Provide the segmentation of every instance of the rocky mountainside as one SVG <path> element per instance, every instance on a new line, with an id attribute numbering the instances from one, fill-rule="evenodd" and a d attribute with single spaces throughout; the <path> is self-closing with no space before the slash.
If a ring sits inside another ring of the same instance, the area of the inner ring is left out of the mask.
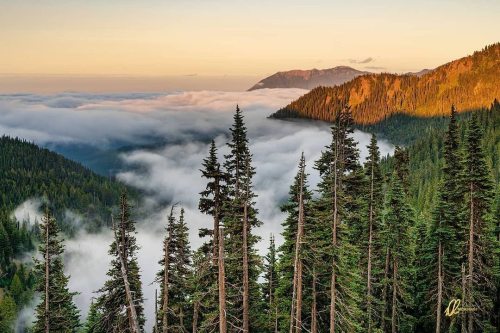
<path id="1" fill-rule="evenodd" d="M 295 70 L 280 72 L 274 74 L 260 81 L 248 90 L 250 91 L 258 89 L 269 88 L 293 88 L 312 89 L 321 86 L 333 86 L 342 84 L 351 80 L 361 75 L 367 74 L 370 72 L 356 70 L 356 69 L 346 66 L 340 66 L 328 69 Z"/>
<path id="2" fill-rule="evenodd" d="M 496 99 L 500 99 L 500 43 L 495 43 L 471 55 L 448 63 L 421 75 L 413 74 L 398 75 L 385 73 L 377 74 L 365 74 L 341 85 L 332 87 L 317 87 L 270 116 L 274 118 L 307 118 L 331 121 L 335 118 L 335 112 L 341 108 L 347 101 L 351 107 L 355 121 L 359 124 L 373 124 L 399 113 L 423 117 L 435 116 L 448 114 L 453 103 L 460 112 L 474 110 L 489 106 Z"/>

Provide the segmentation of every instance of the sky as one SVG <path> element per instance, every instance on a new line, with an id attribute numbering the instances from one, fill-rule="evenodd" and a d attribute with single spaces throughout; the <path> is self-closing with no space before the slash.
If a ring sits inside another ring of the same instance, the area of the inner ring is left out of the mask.
<path id="1" fill-rule="evenodd" d="M 125 0 L 28 0 L 20 1 L 0 0 L 0 92 L 27 91 L 53 92 L 65 88 L 69 90 L 100 91 L 138 90 L 151 91 L 174 89 L 210 89 L 243 90 L 263 77 L 278 71 L 293 69 L 328 68 L 339 65 L 349 65 L 363 70 L 399 72 L 415 71 L 434 67 L 469 54 L 487 45 L 498 41 L 500 2 L 496 0 L 408 0 L 348 1 L 326 0 L 256 0 L 252 1 L 232 0 L 145 0 L 141 1 Z"/>

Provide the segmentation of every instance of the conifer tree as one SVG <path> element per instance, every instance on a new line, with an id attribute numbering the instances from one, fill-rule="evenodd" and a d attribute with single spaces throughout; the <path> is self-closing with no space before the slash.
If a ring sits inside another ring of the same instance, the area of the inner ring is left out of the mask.
<path id="1" fill-rule="evenodd" d="M 287 213 L 287 219 L 282 223 L 284 241 L 279 249 L 280 255 L 278 273 L 280 277 L 278 287 L 276 291 L 276 296 L 279 301 L 280 308 L 279 313 L 280 318 L 279 323 L 279 332 L 289 330 L 290 325 L 295 326 L 292 321 L 292 313 L 296 313 L 296 304 L 292 305 L 292 303 L 296 303 L 296 297 L 294 295 L 294 283 L 296 275 L 294 272 L 295 266 L 297 238 L 299 226 L 299 217 L 301 214 L 303 219 L 310 214 L 310 202 L 312 194 L 308 188 L 307 175 L 304 171 L 305 165 L 304 157 L 302 156 L 299 163 L 299 169 L 289 190 L 289 198 L 287 202 L 281 206 L 282 212 Z M 302 250 L 300 259 L 304 260 L 305 254 Z M 301 238 L 305 240 L 305 230 Z M 304 229 L 308 226 L 304 223 Z"/>
<path id="2" fill-rule="evenodd" d="M 138 333 L 143 331 L 144 319 L 142 287 L 140 279 L 140 274 L 136 252 L 139 248 L 136 242 L 135 233 L 135 223 L 131 217 L 131 208 L 125 192 L 120 197 L 120 209 L 119 214 L 113 222 L 114 241 L 111 243 L 109 253 L 113 257 L 107 274 L 109 278 L 104 285 L 99 291 L 100 295 L 96 302 L 99 310 L 104 314 L 100 323 L 100 329 L 105 333 L 124 332 Z"/>
<path id="3" fill-rule="evenodd" d="M 225 327 L 225 316 L 221 315 L 220 306 L 221 302 L 225 304 L 225 300 L 219 299 L 221 297 L 218 292 L 219 274 L 220 265 L 218 261 L 220 244 L 219 233 L 223 215 L 223 205 L 227 200 L 227 175 L 220 169 L 220 165 L 217 158 L 217 151 L 214 140 L 212 140 L 209 151 L 209 155 L 204 159 L 203 163 L 202 176 L 208 180 L 205 190 L 200 193 L 199 208 L 200 211 L 213 217 L 213 229 L 203 228 L 200 232 L 200 236 L 211 236 L 211 241 L 207 245 L 211 246 L 212 258 L 212 267 L 205 267 L 206 265 L 200 261 L 198 267 L 203 268 L 203 272 L 198 270 L 198 274 L 204 276 L 203 284 L 207 286 L 207 292 L 198 294 L 203 296 L 203 306 L 205 313 L 202 327 L 207 327 L 215 324 L 216 318 L 222 318 L 219 324 Z"/>
<path id="4" fill-rule="evenodd" d="M 157 274 L 157 278 L 160 283 L 160 289 L 159 308 L 157 322 L 157 327 L 160 332 L 184 332 L 189 331 L 192 327 L 192 308 L 190 302 L 190 289 L 189 280 L 191 277 L 191 251 L 188 239 L 188 228 L 184 218 L 184 210 L 182 207 L 178 220 L 173 216 L 174 208 L 173 206 L 168 219 L 167 234 L 164 241 L 164 251 L 162 259 L 159 262 L 162 268 Z"/>
<path id="5" fill-rule="evenodd" d="M 303 153 L 299 164 L 298 205 L 298 214 L 296 236 L 294 251 L 294 271 L 292 295 L 291 313 L 290 316 L 290 333 L 297 332 L 297 333 L 301 332 L 302 328 L 303 284 L 303 250 L 302 250 L 304 239 L 305 215 L 304 190 L 305 160 Z"/>
<path id="6" fill-rule="evenodd" d="M 315 167 L 320 172 L 321 180 L 319 184 L 320 197 L 317 204 L 317 208 L 320 212 L 318 218 L 330 222 L 330 254 L 329 309 L 328 328 L 330 333 L 346 331 L 354 331 L 358 329 L 361 321 L 360 301 L 361 285 L 359 266 L 359 250 L 353 242 L 353 235 L 354 227 L 351 222 L 358 220 L 358 216 L 349 216 L 354 212 L 353 208 L 359 206 L 355 194 L 361 191 L 359 155 L 355 142 L 352 137 L 353 129 L 353 121 L 349 106 L 337 113 L 335 122 L 332 128 L 332 142 L 322 154 Z"/>
<path id="7" fill-rule="evenodd" d="M 191 292 L 193 307 L 193 319 L 192 328 L 193 332 L 205 332 L 217 331 L 218 321 L 219 316 L 218 305 L 217 267 L 213 265 L 212 241 L 202 244 L 193 254 L 192 262 L 193 270 L 191 280 Z"/>
<path id="8" fill-rule="evenodd" d="M 189 282 L 192 276 L 191 269 L 191 250 L 188 238 L 188 228 L 184 216 L 184 209 L 181 208 L 180 215 L 177 220 L 174 215 L 174 206 L 172 206 L 168 217 L 167 234 L 165 237 L 163 245 L 163 254 L 162 258 L 159 262 L 161 269 L 157 274 L 157 279 L 160 283 L 159 309 L 156 320 L 156 326 L 160 332 L 188 332 L 192 327 L 192 320 L 193 314 L 191 300 L 191 293 L 192 287 Z"/>
<path id="9" fill-rule="evenodd" d="M 103 314 L 102 314 L 94 301 L 92 301 L 90 307 L 89 306 L 89 311 L 85 325 L 83 331 L 86 333 L 103 333 L 103 332 L 100 328 L 100 323 L 102 319 Z"/>
<path id="10" fill-rule="evenodd" d="M 80 325 L 79 320 L 79 313 L 72 299 L 76 293 L 69 291 L 68 287 L 69 277 L 64 274 L 64 267 L 62 259 L 62 255 L 64 250 L 62 239 L 59 238 L 59 230 L 55 220 L 47 208 L 42 221 L 42 242 L 38 249 L 44 258 L 41 260 L 35 260 L 35 271 L 38 278 L 37 291 L 41 293 L 41 301 L 35 309 L 36 317 L 33 333 L 66 332 L 77 332 Z"/>
<path id="11" fill-rule="evenodd" d="M 226 235 L 225 245 L 226 255 L 227 290 L 228 302 L 233 305 L 228 310 L 228 319 L 232 327 L 238 327 L 244 332 L 257 329 L 256 325 L 261 322 L 259 319 L 260 313 L 259 309 L 261 300 L 259 286 L 257 281 L 260 270 L 260 259 L 255 250 L 255 245 L 259 238 L 252 233 L 252 229 L 262 224 L 257 218 L 257 212 L 254 201 L 255 197 L 252 187 L 252 178 L 255 173 L 254 167 L 251 165 L 252 159 L 248 144 L 247 133 L 242 113 L 237 106 L 231 133 L 231 140 L 228 144 L 230 152 L 226 155 L 224 164 L 228 177 L 228 198 L 224 205 L 223 223 Z"/>
<path id="12" fill-rule="evenodd" d="M 218 240 L 219 228 L 222 218 L 222 206 L 227 196 L 227 187 L 225 183 L 227 178 L 225 173 L 220 170 L 220 165 L 217 158 L 217 149 L 214 140 L 212 140 L 209 151 L 209 155 L 203 160 L 202 177 L 207 179 L 206 189 L 200 193 L 201 197 L 199 201 L 199 210 L 203 213 L 213 216 L 213 228 L 210 232 L 212 235 L 212 251 L 215 265 L 217 264 L 216 259 L 218 255 Z"/>
<path id="13" fill-rule="evenodd" d="M 467 332 L 481 331 L 485 332 L 494 331 L 491 322 L 492 301 L 496 293 L 494 281 L 495 276 L 494 267 L 494 251 L 498 249 L 499 244 L 495 237 L 494 229 L 495 225 L 492 219 L 493 186 L 489 169 L 486 163 L 482 145 L 482 137 L 483 133 L 476 115 L 472 115 L 469 124 L 466 141 L 466 152 L 464 178 L 466 193 L 466 203 L 467 225 L 466 232 L 465 285 L 465 291 L 464 300 L 467 307 L 474 307 L 477 311 L 464 312 L 462 315 L 466 318 L 466 328 Z"/>
<path id="14" fill-rule="evenodd" d="M 410 311 L 413 301 L 412 292 L 412 280 L 414 275 L 413 260 L 414 256 L 412 252 L 413 248 L 411 232 L 411 228 L 414 224 L 414 213 L 406 198 L 405 192 L 399 176 L 396 171 L 392 177 L 391 188 L 388 195 L 387 208 L 382 235 L 385 244 L 387 256 L 386 259 L 386 270 L 383 282 L 383 309 L 382 316 L 384 331 L 393 333 L 400 332 L 412 332 L 413 320 Z"/>
<path id="15" fill-rule="evenodd" d="M 366 310 L 367 332 L 370 333 L 378 326 L 377 315 L 378 304 L 380 303 L 378 296 L 378 288 L 380 285 L 382 266 L 383 251 L 380 236 L 382 219 L 383 199 L 383 178 L 380 166 L 380 154 L 375 135 L 372 135 L 368 150 L 368 156 L 364 166 L 366 176 L 368 180 L 367 184 L 368 192 L 367 198 L 368 207 L 367 219 L 368 223 L 364 233 L 360 236 L 366 241 L 361 244 L 362 253 L 366 253 L 366 259 L 362 261 L 366 266 L 364 277 L 366 280 Z"/>
<path id="16" fill-rule="evenodd" d="M 399 178 L 404 191 L 408 194 L 409 190 L 409 172 L 410 174 L 409 167 L 409 155 L 408 150 L 396 145 L 394 155 L 395 163 L 395 167 L 396 173 Z"/>
<path id="17" fill-rule="evenodd" d="M 17 314 L 17 308 L 16 303 L 12 297 L 6 294 L 0 301 L 0 332 L 10 333 L 14 331 L 14 325 L 16 320 Z"/>
<path id="18" fill-rule="evenodd" d="M 459 138 L 456 109 L 452 107 L 449 125 L 444 144 L 444 165 L 442 169 L 442 180 L 438 190 L 437 203 L 434 211 L 431 229 L 425 246 L 430 248 L 426 257 L 430 263 L 424 266 L 429 275 L 427 279 L 429 288 L 428 293 L 429 302 L 431 303 L 436 333 L 447 331 L 447 321 L 443 319 L 444 309 L 452 298 L 457 298 L 456 291 L 460 289 L 460 276 L 461 250 L 463 246 L 463 192 L 460 177 L 462 170 L 459 148 Z"/>
<path id="19" fill-rule="evenodd" d="M 264 301 L 264 310 L 266 317 L 266 323 L 265 328 L 266 332 L 278 332 L 278 302 L 276 290 L 278 286 L 279 276 L 278 278 L 277 263 L 276 248 L 274 235 L 271 235 L 270 239 L 270 243 L 267 254 L 265 258 L 266 264 L 265 262 L 264 282 L 262 286 Z"/>

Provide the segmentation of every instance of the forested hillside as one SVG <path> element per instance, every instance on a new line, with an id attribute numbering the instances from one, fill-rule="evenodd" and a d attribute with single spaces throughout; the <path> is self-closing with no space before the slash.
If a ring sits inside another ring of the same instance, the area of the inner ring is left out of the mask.
<path id="1" fill-rule="evenodd" d="M 346 101 L 351 106 L 354 120 L 356 124 L 372 124 L 383 120 L 394 114 L 401 113 L 420 117 L 441 116 L 447 114 L 452 103 L 462 112 L 488 107 L 493 100 L 500 98 L 500 43 L 496 43 L 476 52 L 470 56 L 462 58 L 441 66 L 419 77 L 414 75 L 376 74 L 363 75 L 339 86 L 331 87 L 318 87 L 275 113 L 270 117 L 279 118 L 293 118 L 298 117 L 330 121 L 334 121 L 335 115 Z"/>
<path id="2" fill-rule="evenodd" d="M 95 231 L 109 221 L 112 206 L 117 204 L 118 198 L 123 186 L 116 182 L 97 175 L 79 164 L 69 160 L 60 155 L 22 140 L 3 136 L 0 141 L 0 332 L 7 332 L 21 307 L 32 299 L 35 276 L 21 258 L 23 254 L 34 249 L 41 232 L 38 224 L 31 224 L 27 221 L 16 221 L 13 215 L 14 209 L 28 199 L 36 199 L 51 210 L 58 219 L 59 227 L 68 235 L 80 228 Z M 76 225 L 66 221 L 67 210 L 82 217 L 86 224 Z"/>
<path id="3" fill-rule="evenodd" d="M 205 225 L 198 234 L 205 240 L 201 247 L 192 250 L 188 235 L 189 216 L 174 205 L 170 210 L 162 249 L 152 261 L 159 260 L 160 268 L 155 282 L 158 286 L 153 332 L 350 332 L 390 333 L 461 332 L 498 332 L 500 325 L 500 252 L 500 105 L 496 100 L 489 108 L 460 116 L 454 107 L 438 126 L 428 128 L 416 142 L 406 147 L 397 147 L 393 157 L 381 157 L 375 135 L 371 137 L 366 161 L 360 161 L 360 149 L 353 137 L 355 125 L 349 106 L 345 104 L 332 123 L 331 136 L 314 167 L 320 178 L 315 194 L 310 187 L 304 155 L 298 157 L 297 175 L 290 182 L 289 198 L 280 206 L 286 216 L 282 223 L 284 242 L 278 247 L 271 236 L 268 255 L 261 257 L 256 250 L 259 238 L 254 230 L 261 225 L 252 182 L 256 172 L 252 164 L 252 154 L 242 111 L 237 108 L 227 145 L 227 155 L 220 156 L 213 141 L 201 167 L 201 174 L 207 186 L 200 189 L 199 210 L 207 216 Z M 36 233 L 28 224 L 17 224 L 5 215 L 0 231 L 2 245 L 14 238 L 19 248 L 3 253 L 2 290 L 0 308 L 0 329 L 9 332 L 19 306 L 31 298 L 34 287 L 42 296 L 35 313 L 34 332 L 45 332 L 47 328 L 88 333 L 145 332 L 145 307 L 133 210 L 125 194 L 118 195 L 119 185 L 107 181 L 56 155 L 25 142 L 4 138 L 5 146 L 46 159 L 64 176 L 57 178 L 56 171 L 43 174 L 44 164 L 34 161 L 15 164 L 16 157 L 5 158 L 5 174 L 12 176 L 17 169 L 45 180 L 54 177 L 69 187 L 89 183 L 79 179 L 79 171 L 91 180 L 89 189 L 110 194 L 109 202 L 98 199 L 105 211 L 119 197 L 119 210 L 112 225 L 115 237 L 109 249 L 111 257 L 107 278 L 91 306 L 85 323 L 80 321 L 73 297 L 78 290 L 68 290 L 70 277 L 64 274 L 63 247 L 56 218 L 47 210 Z M 33 248 L 32 234 L 39 234 L 39 250 L 44 254 L 31 271 L 11 258 L 20 251 Z M 459 302 L 466 311 L 450 312 L 448 305 Z M 76 203 L 71 207 L 85 207 L 93 202 L 82 200 L 83 206 Z M 8 201 L 11 208 L 25 197 Z M 55 212 L 63 206 L 50 205 Z M 64 196 L 54 185 L 50 189 Z M 74 190 L 84 198 L 88 194 Z"/>
<path id="4" fill-rule="evenodd" d="M 410 157 L 409 162 L 410 174 L 409 178 L 411 200 L 418 213 L 422 213 L 428 217 L 431 212 L 439 180 L 442 175 L 444 138 L 449 118 L 437 118 L 434 127 L 428 124 L 421 129 L 417 124 L 413 126 L 404 126 L 405 130 L 416 134 L 420 133 L 415 141 L 406 148 Z M 490 108 L 477 111 L 478 120 L 484 132 L 483 148 L 486 154 L 486 161 L 491 171 L 494 182 L 498 188 L 500 181 L 500 104 L 496 99 Z M 472 117 L 472 113 L 457 114 L 457 120 L 459 124 L 460 138 L 465 138 L 467 127 L 467 122 Z M 381 167 L 387 175 L 393 169 L 395 162 L 395 156 L 382 159 Z M 396 135 L 388 129 L 383 133 L 390 137 Z"/>
<path id="5" fill-rule="evenodd" d="M 175 206 L 170 209 L 162 250 L 156 255 L 161 267 L 157 274 L 157 291 L 153 332 L 358 332 L 383 333 L 468 332 L 497 332 L 500 326 L 499 307 L 500 262 L 498 253 L 500 232 L 499 215 L 499 132 L 500 104 L 496 102 L 489 108 L 458 119 L 457 109 L 451 109 L 444 131 L 436 127 L 408 148 L 397 147 L 393 157 L 381 158 L 375 135 L 371 140 L 366 161 L 360 160 L 358 143 L 353 139 L 354 123 L 349 107 L 345 105 L 332 123 L 332 135 L 313 168 L 321 176 L 315 196 L 310 188 L 304 155 L 298 157 L 297 173 L 290 185 L 289 198 L 281 207 L 286 216 L 283 222 L 283 243 L 278 247 L 271 236 L 268 255 L 261 258 L 256 250 L 258 238 L 254 229 L 261 224 L 256 206 L 252 180 L 255 174 L 243 113 L 237 108 L 231 130 L 227 156 L 220 157 L 213 142 L 202 164 L 201 173 L 207 186 L 200 190 L 199 211 L 207 215 L 206 225 L 198 234 L 206 241 L 197 250 L 190 247 L 188 233 L 189 216 Z M 122 195 L 113 227 L 115 238 L 109 249 L 111 259 L 107 279 L 89 310 L 89 316 L 83 326 L 85 333 L 120 332 L 145 332 L 145 313 L 133 212 L 126 196 Z M 40 281 L 51 281 L 48 287 L 37 284 L 44 301 L 37 307 L 35 332 L 43 332 L 43 327 L 79 327 L 71 292 L 67 288 L 69 277 L 64 275 L 57 225 L 48 213 L 43 220 L 42 228 L 45 241 L 39 248 L 59 264 L 45 259 L 37 263 L 36 275 Z M 65 302 L 58 317 L 46 310 L 58 305 L 57 298 Z"/>

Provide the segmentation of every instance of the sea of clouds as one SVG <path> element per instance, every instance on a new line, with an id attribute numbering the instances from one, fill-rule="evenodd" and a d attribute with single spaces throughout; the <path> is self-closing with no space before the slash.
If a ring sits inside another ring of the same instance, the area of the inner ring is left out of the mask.
<path id="1" fill-rule="evenodd" d="M 263 238 L 257 248 L 264 255 L 270 235 L 274 234 L 280 243 L 281 224 L 284 218 L 278 206 L 287 198 L 289 187 L 296 173 L 300 154 L 304 151 L 311 187 L 317 183 L 318 176 L 313 167 L 322 150 L 330 141 L 329 124 L 319 122 L 274 120 L 266 118 L 270 114 L 306 92 L 299 89 L 263 89 L 250 92 L 221 92 L 217 91 L 177 92 L 162 94 L 90 94 L 68 93 L 53 95 L 38 95 L 26 94 L 0 95 L 0 134 L 21 137 L 39 144 L 49 146 L 55 144 L 64 145 L 85 144 L 102 150 L 117 144 L 135 147 L 120 156 L 124 167 L 117 175 L 118 180 L 143 190 L 146 195 L 137 208 L 148 213 L 138 221 L 138 241 L 141 246 L 139 257 L 146 300 L 145 307 L 149 328 L 152 322 L 154 307 L 154 278 L 157 271 L 168 206 L 159 204 L 178 202 L 186 211 L 186 219 L 190 229 L 191 248 L 196 248 L 203 242 L 198 237 L 198 228 L 211 226 L 210 217 L 200 214 L 197 208 L 199 196 L 205 185 L 199 171 L 202 160 L 207 154 L 210 139 L 214 139 L 219 150 L 220 159 L 225 154 L 234 112 L 237 103 L 243 111 L 256 173 L 254 180 L 256 203 L 263 226 L 253 231 Z M 70 289 L 80 292 L 76 300 L 84 318 L 95 291 L 104 283 L 109 260 L 107 250 L 112 238 L 108 231 L 97 235 L 83 232 L 66 241 L 66 270 L 71 276 Z M 32 199 L 16 210 L 16 216 L 36 216 L 36 199 Z M 357 131 L 354 135 L 359 144 L 362 161 L 366 155 L 366 147 L 370 138 L 369 134 Z M 381 140 L 379 146 L 383 155 L 391 153 L 394 146 Z M 67 217 L 85 223 L 73 212 L 67 212 Z"/>

